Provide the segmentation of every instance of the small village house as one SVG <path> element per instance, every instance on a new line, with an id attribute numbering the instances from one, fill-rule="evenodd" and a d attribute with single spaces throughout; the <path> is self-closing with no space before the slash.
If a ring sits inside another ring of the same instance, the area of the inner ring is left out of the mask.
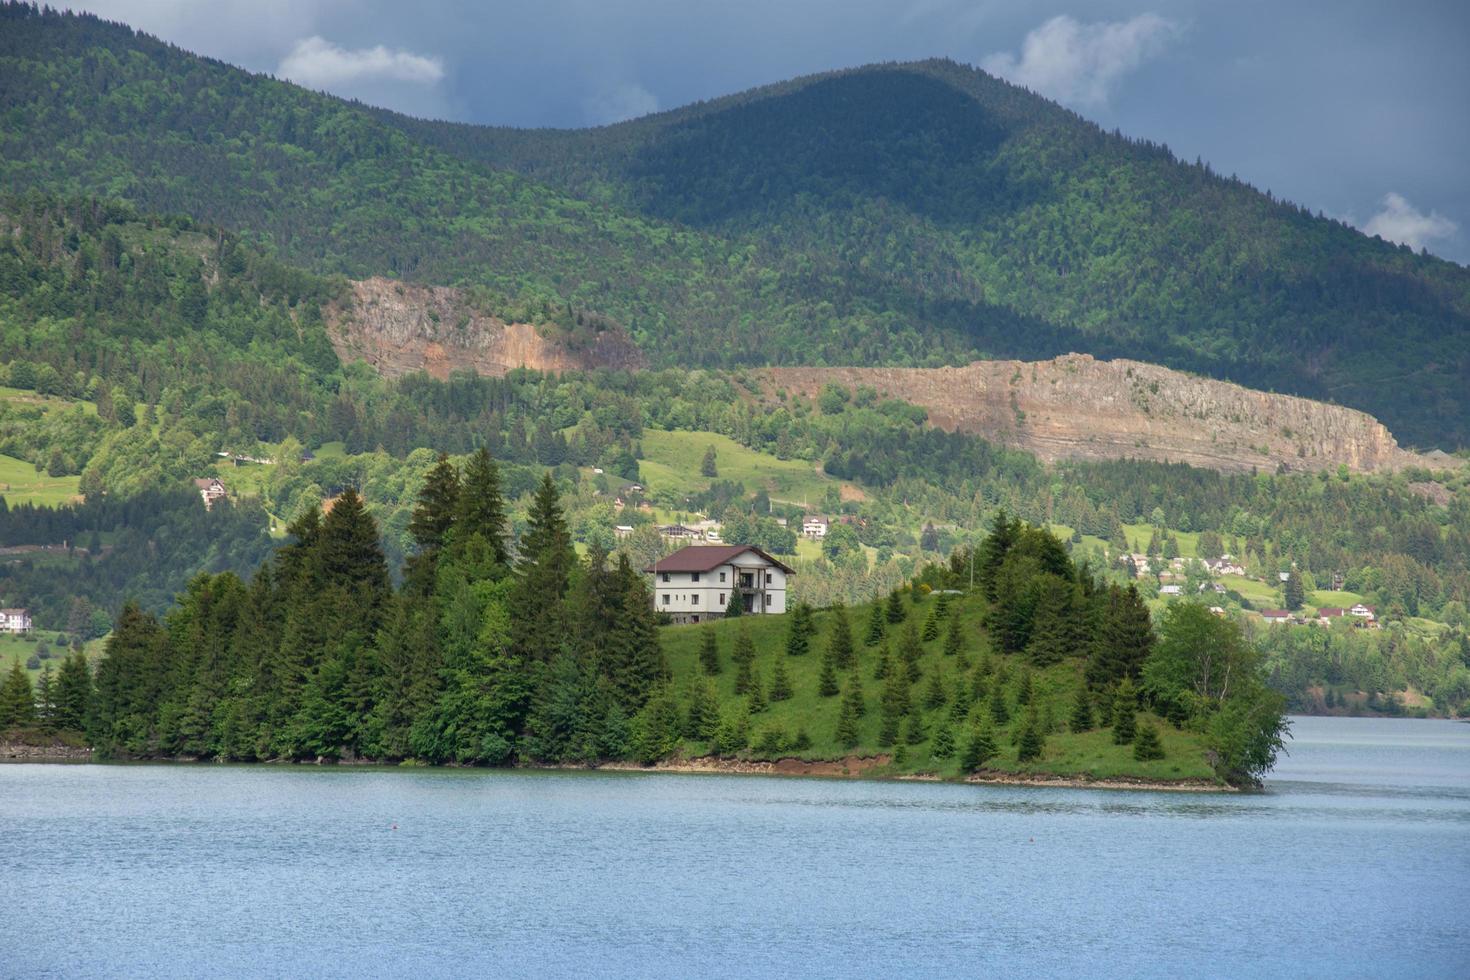
<path id="1" fill-rule="evenodd" d="M 227 487 L 217 478 L 212 477 L 208 478 L 197 478 L 193 481 L 201 496 L 207 510 L 212 508 L 215 502 L 228 496 Z"/>
<path id="2" fill-rule="evenodd" d="M 827 517 L 820 515 L 809 515 L 804 518 L 802 526 L 802 535 L 808 539 L 817 540 L 824 538 L 828 531 L 830 522 Z"/>
<path id="3" fill-rule="evenodd" d="M 667 614 L 676 623 L 697 623 L 723 617 L 733 603 L 739 602 L 745 614 L 781 614 L 785 612 L 788 579 L 795 574 L 792 568 L 758 548 L 750 545 L 690 545 L 671 554 L 644 570 L 653 574 L 653 603 L 656 611 Z"/>
<path id="4" fill-rule="evenodd" d="M 27 608 L 5 608 L 0 610 L 0 633 L 22 635 L 30 633 L 33 627 L 30 615 Z"/>

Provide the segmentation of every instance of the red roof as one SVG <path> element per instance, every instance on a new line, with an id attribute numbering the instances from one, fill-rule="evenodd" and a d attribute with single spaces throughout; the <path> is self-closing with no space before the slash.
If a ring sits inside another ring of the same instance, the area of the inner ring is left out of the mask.
<path id="1" fill-rule="evenodd" d="M 644 571 L 651 572 L 706 572 L 729 562 L 737 556 L 747 552 L 752 552 L 789 574 L 795 574 L 793 569 L 760 549 L 752 545 L 693 545 L 685 547 L 658 561 Z"/>
<path id="2" fill-rule="evenodd" d="M 1342 617 L 1345 613 L 1344 609 L 1337 607 L 1321 607 L 1318 611 L 1319 617 Z"/>

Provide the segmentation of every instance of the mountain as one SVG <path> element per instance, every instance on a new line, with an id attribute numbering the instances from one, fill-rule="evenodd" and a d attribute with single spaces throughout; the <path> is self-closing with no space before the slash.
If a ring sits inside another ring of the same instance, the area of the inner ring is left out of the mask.
<path id="1" fill-rule="evenodd" d="M 950 61 L 883 65 L 805 78 L 627 123 L 584 131 L 522 131 L 419 121 L 317 94 L 184 52 L 117 24 L 9 5 L 0 32 L 0 187 L 120 196 L 150 211 L 184 213 L 236 230 L 312 271 L 476 287 L 503 321 L 555 322 L 569 330 L 589 315 L 627 332 L 652 365 L 831 364 L 937 366 L 986 357 L 1044 358 L 1074 352 L 1141 359 L 1262 388 L 1334 401 L 1377 414 L 1409 445 L 1470 446 L 1470 270 L 1365 236 L 1174 156 L 1164 147 L 1123 138 L 1025 91 Z"/>

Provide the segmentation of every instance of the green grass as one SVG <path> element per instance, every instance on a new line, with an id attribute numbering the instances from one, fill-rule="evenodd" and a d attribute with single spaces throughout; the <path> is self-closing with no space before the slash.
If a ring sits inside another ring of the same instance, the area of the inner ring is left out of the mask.
<path id="1" fill-rule="evenodd" d="M 1219 581 L 1229 589 L 1236 592 L 1249 601 L 1257 608 L 1279 608 L 1282 599 L 1280 593 L 1270 583 L 1257 581 L 1239 576 L 1228 575 L 1219 577 Z"/>
<path id="2" fill-rule="evenodd" d="M 717 456 L 718 479 L 740 481 L 749 493 L 764 489 L 775 499 L 798 503 L 805 502 L 820 509 L 827 488 L 839 485 L 838 481 L 817 471 L 811 462 L 800 460 L 785 460 L 750 449 L 725 436 L 711 432 L 646 430 L 642 437 L 643 458 L 640 462 L 640 471 L 644 483 L 653 491 L 667 490 L 680 496 L 705 491 L 713 480 L 699 474 L 706 447 L 714 445 Z"/>
<path id="3" fill-rule="evenodd" d="M 347 456 L 345 443 L 341 441 L 330 442 L 324 443 L 314 451 L 314 455 L 318 458 L 342 458 Z"/>
<path id="4" fill-rule="evenodd" d="M 1345 591 L 1318 590 L 1307 594 L 1307 601 L 1315 610 L 1325 606 L 1332 607 L 1348 608 L 1363 601 L 1363 597 L 1357 593 Z"/>
<path id="5" fill-rule="evenodd" d="M 95 415 L 97 411 L 95 402 L 55 396 L 43 395 L 33 391 L 4 386 L 0 386 L 0 401 L 42 408 L 46 412 L 59 408 L 64 409 L 80 404 L 87 413 Z"/>
<path id="6" fill-rule="evenodd" d="M 748 629 L 757 652 L 755 671 L 768 691 L 777 658 L 784 658 L 794 695 L 749 719 L 752 743 L 765 728 L 776 727 L 791 737 L 804 730 L 812 743 L 807 750 L 775 753 L 780 757 L 795 756 L 812 761 L 891 755 L 894 747 L 879 745 L 882 682 L 873 678 L 879 648 L 863 645 L 869 607 L 857 606 L 847 612 L 857 645 L 857 665 L 850 671 L 838 671 L 843 690 L 856 678 L 862 687 L 868 712 L 859 721 L 860 738 L 853 749 L 839 744 L 835 736 L 841 698 L 818 695 L 821 660 L 832 628 L 833 612 L 819 612 L 809 654 L 793 658 L 784 653 L 789 616 L 750 616 L 708 624 L 664 628 L 663 635 L 676 689 L 683 698 L 692 682 L 704 676 L 697 659 L 704 629 L 717 632 L 723 671 L 713 679 L 725 713 L 744 711 L 745 699 L 734 694 L 735 667 L 730 659 L 738 629 Z M 985 767 L 999 772 L 1172 780 L 1213 778 L 1198 737 L 1141 714 L 1159 729 L 1166 751 L 1166 759 L 1142 764 L 1132 759 L 1132 746 L 1113 746 L 1110 730 L 1073 734 L 1063 731 L 1081 678 L 1082 659 L 1072 659 L 1033 674 L 1035 696 L 1043 718 L 1048 704 L 1055 726 L 1041 760 L 1020 764 L 1008 730 L 996 732 L 1000 754 Z M 949 721 L 950 704 L 929 711 L 921 706 L 930 673 L 937 671 L 950 692 L 970 678 L 959 671 L 956 658 L 943 656 L 943 638 L 927 643 L 920 663 L 924 676 L 910 692 L 928 737 Z M 960 777 L 958 757 L 939 761 L 930 758 L 930 740 L 908 747 L 904 766 L 888 766 L 887 773 L 932 773 L 944 778 Z M 991 652 L 981 629 L 979 604 L 968 600 L 951 604 L 951 613 L 961 617 L 967 639 L 966 656 L 974 663 Z M 1008 697 L 1013 699 L 1022 666 L 1022 660 L 990 654 L 995 665 L 1004 664 L 1009 672 Z M 920 626 L 937 600 L 930 596 L 917 606 L 909 605 L 909 614 Z M 709 753 L 707 743 L 688 742 L 683 751 L 692 758 Z M 970 725 L 951 725 L 958 746 L 963 747 Z M 889 628 L 896 660 L 897 640 L 905 625 Z M 984 703 L 970 710 L 973 717 L 986 710 Z M 1013 717 L 1011 728 L 1020 725 L 1020 712 Z M 745 755 L 757 759 L 762 754 L 747 749 Z"/>
<path id="7" fill-rule="evenodd" d="M 79 476 L 49 477 L 43 472 L 36 471 L 33 464 L 10 456 L 0 455 L 0 495 L 11 505 L 26 502 L 40 505 L 55 506 L 79 499 Z"/>

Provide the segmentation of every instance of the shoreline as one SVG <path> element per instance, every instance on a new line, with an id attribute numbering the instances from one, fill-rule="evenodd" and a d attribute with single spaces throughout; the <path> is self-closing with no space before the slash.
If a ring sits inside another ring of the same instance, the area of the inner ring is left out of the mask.
<path id="1" fill-rule="evenodd" d="M 590 765 L 531 763 L 507 767 L 505 771 L 592 771 L 705 775 L 745 775 L 985 785 L 1052 788 L 1217 793 L 1238 793 L 1240 788 L 1199 779 L 1170 781 L 1121 776 L 1096 778 L 1081 774 L 1017 773 L 986 769 L 959 779 L 945 779 L 933 773 L 892 773 L 885 770 L 891 763 L 891 755 L 870 756 L 850 756 L 836 760 L 806 760 L 790 756 L 775 760 L 728 759 L 710 756 L 663 760 L 650 765 L 626 761 L 608 761 Z M 93 748 L 52 745 L 42 746 L 0 742 L 0 764 L 64 764 L 95 763 L 187 765 L 212 764 L 206 760 L 181 758 L 96 760 Z M 410 766 L 364 759 L 322 759 L 291 762 L 280 760 L 228 763 L 232 765 L 407 768 L 418 769 L 479 768 L 459 766 Z"/>

